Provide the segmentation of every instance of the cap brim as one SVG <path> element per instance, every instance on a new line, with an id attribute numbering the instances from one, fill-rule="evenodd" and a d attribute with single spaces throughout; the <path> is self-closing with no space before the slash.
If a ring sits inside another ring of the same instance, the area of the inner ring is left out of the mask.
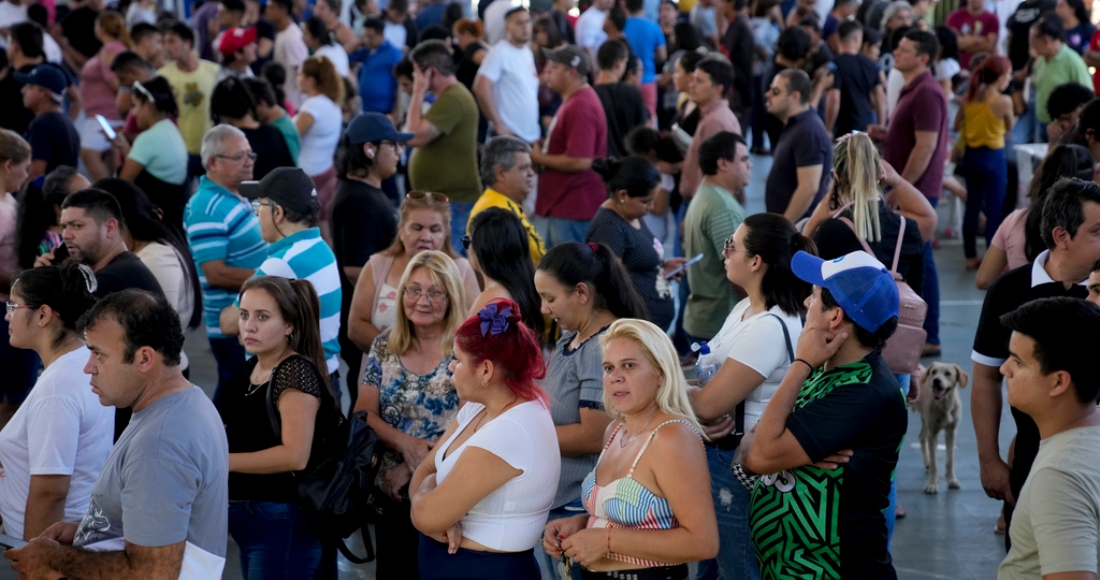
<path id="1" fill-rule="evenodd" d="M 18 82 L 22 84 L 27 84 L 31 82 L 32 76 L 30 73 L 25 73 L 16 71 L 13 74 L 14 79 Z"/>
<path id="2" fill-rule="evenodd" d="M 401 143 L 403 143 L 411 140 L 415 137 L 415 133 L 407 132 L 397 132 L 394 136 L 394 141 Z"/>
<path id="3" fill-rule="evenodd" d="M 262 192 L 263 190 L 260 184 L 260 181 L 256 181 L 242 181 L 239 187 L 239 194 L 248 199 L 256 199 L 263 197 Z"/>
<path id="4" fill-rule="evenodd" d="M 792 270 L 797 277 L 804 281 L 817 286 L 824 286 L 824 279 L 822 271 L 822 266 L 825 260 L 803 251 L 798 251 L 793 257 L 791 265 Z"/>
<path id="5" fill-rule="evenodd" d="M 547 47 L 543 47 L 541 48 L 543 56 L 549 60 L 556 62 L 560 64 L 564 64 L 561 59 L 557 57 L 556 53 L 556 49 L 552 49 Z"/>

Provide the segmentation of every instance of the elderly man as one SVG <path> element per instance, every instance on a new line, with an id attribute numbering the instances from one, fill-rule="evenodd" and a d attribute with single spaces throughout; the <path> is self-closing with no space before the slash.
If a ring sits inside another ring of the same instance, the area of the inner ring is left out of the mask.
<path id="1" fill-rule="evenodd" d="M 491 207 L 498 207 L 506 209 L 519 217 L 528 235 L 531 258 L 536 266 L 546 252 L 544 242 L 526 216 L 522 208 L 525 199 L 534 187 L 535 174 L 530 156 L 531 147 L 516 137 L 498 136 L 490 140 L 483 148 L 480 166 L 481 177 L 487 188 L 471 210 L 470 223 L 479 212 Z M 465 231 L 469 234 L 469 225 Z"/>
<path id="2" fill-rule="evenodd" d="M 222 334 L 219 323 L 219 313 L 232 303 L 242 284 L 251 277 L 263 261 L 267 251 L 267 245 L 261 237 L 260 226 L 249 202 L 238 193 L 241 183 L 252 178 L 255 155 L 242 131 L 227 125 L 218 125 L 208 132 L 202 141 L 201 158 L 207 174 L 200 179 L 198 188 L 185 207 L 184 224 L 191 252 L 200 273 L 206 329 L 213 353 L 218 364 L 219 390 L 245 363 L 245 351 L 236 338 Z"/>

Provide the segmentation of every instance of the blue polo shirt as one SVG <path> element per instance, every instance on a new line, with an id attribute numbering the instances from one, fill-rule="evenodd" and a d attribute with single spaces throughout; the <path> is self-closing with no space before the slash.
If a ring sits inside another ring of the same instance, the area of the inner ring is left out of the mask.
<path id="1" fill-rule="evenodd" d="M 660 27 L 654 22 L 641 17 L 628 17 L 623 32 L 633 52 L 641 59 L 643 66 L 643 73 L 641 83 L 646 84 L 655 82 L 656 74 L 655 52 L 658 47 L 666 46 L 665 37 Z"/>
<path id="2" fill-rule="evenodd" d="M 185 206 L 184 223 L 189 247 L 198 270 L 202 292 L 206 330 L 209 338 L 227 338 L 220 330 L 219 315 L 224 308 L 234 303 L 236 292 L 211 286 L 202 269 L 202 263 L 221 260 L 230 267 L 254 270 L 260 266 L 267 254 L 267 244 L 262 240 L 259 223 L 249 201 L 233 193 L 202 175 L 197 190 Z"/>
<path id="3" fill-rule="evenodd" d="M 258 268 L 254 276 L 277 276 L 286 278 L 307 280 L 312 284 L 320 299 L 320 332 L 329 373 L 334 373 L 339 367 L 340 346 L 338 341 L 342 292 L 339 272 L 334 254 L 321 237 L 319 228 L 311 228 L 288 236 L 268 246 L 267 257 Z M 239 296 L 235 303 L 239 307 Z"/>
<path id="4" fill-rule="evenodd" d="M 358 84 L 363 111 L 387 114 L 393 111 L 397 88 L 397 82 L 392 73 L 393 67 L 405 57 L 403 51 L 386 40 L 376 49 L 360 48 L 350 55 L 349 61 L 363 63 L 358 74 Z"/>

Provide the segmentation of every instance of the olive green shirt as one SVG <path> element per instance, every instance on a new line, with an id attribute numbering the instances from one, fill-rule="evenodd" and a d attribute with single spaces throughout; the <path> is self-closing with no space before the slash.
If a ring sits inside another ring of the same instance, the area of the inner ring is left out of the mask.
<path id="1" fill-rule="evenodd" d="M 444 89 L 424 117 L 428 121 L 442 133 L 428 144 L 414 148 L 408 164 L 408 173 L 412 189 L 446 194 L 452 203 L 466 203 L 476 201 L 483 190 L 478 172 L 477 147 L 477 133 L 479 110 L 473 95 L 460 83 L 456 82 Z"/>

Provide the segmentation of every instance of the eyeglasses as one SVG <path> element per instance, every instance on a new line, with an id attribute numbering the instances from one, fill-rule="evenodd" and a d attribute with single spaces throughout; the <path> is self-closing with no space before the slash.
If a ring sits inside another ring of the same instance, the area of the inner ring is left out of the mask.
<path id="1" fill-rule="evenodd" d="M 242 162 L 246 159 L 249 159 L 254 162 L 258 159 L 258 155 L 253 152 L 249 152 L 249 153 L 232 156 L 220 155 L 215 155 L 215 157 L 228 160 L 235 162 Z"/>
<path id="2" fill-rule="evenodd" d="M 468 251 L 471 245 L 472 239 L 470 235 L 463 235 L 461 238 L 461 242 L 464 249 Z"/>
<path id="3" fill-rule="evenodd" d="M 419 302 L 422 297 L 426 296 L 431 304 L 436 305 L 440 305 L 448 301 L 448 295 L 444 292 L 434 290 L 424 291 L 418 288 L 405 288 L 403 292 L 406 301 L 413 303 Z"/>
<path id="4" fill-rule="evenodd" d="M 252 200 L 251 205 L 254 213 L 258 215 L 261 207 L 266 206 L 273 208 L 278 205 L 274 203 L 264 203 L 257 200 Z"/>
<path id="5" fill-rule="evenodd" d="M 424 199 L 429 198 L 434 201 L 444 203 L 449 202 L 449 198 L 444 194 L 437 192 L 429 192 L 416 190 L 408 192 L 406 196 L 407 199 Z"/>
<path id="6" fill-rule="evenodd" d="M 32 309 L 37 307 L 31 305 L 27 305 L 14 303 L 9 301 L 10 302 L 6 302 L 6 315 L 13 315 L 19 309 Z"/>

